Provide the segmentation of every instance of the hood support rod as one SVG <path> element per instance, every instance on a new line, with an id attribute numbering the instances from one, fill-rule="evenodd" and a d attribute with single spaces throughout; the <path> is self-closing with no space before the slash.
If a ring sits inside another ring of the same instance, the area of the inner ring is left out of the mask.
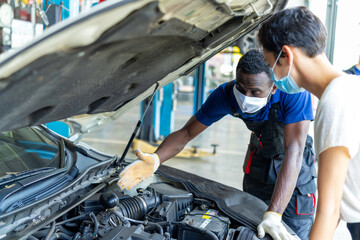
<path id="1" fill-rule="evenodd" d="M 157 82 L 153 93 L 151 96 L 151 98 L 147 105 L 145 110 L 142 116 L 138 122 L 133 132 L 121 157 L 116 163 L 116 166 L 120 166 L 124 159 L 135 137 L 138 131 L 142 124 L 144 118 L 148 110 L 148 109 L 153 101 L 155 94 L 159 87 L 159 83 Z"/>

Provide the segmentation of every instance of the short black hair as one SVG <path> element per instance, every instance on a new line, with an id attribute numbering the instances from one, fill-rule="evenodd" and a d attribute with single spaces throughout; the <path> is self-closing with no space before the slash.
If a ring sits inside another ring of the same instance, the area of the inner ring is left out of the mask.
<path id="1" fill-rule="evenodd" d="M 256 49 L 252 49 L 242 56 L 239 61 L 236 69 L 236 73 L 237 77 L 240 71 L 241 72 L 247 74 L 258 74 L 264 72 L 266 73 L 269 78 L 269 81 L 271 81 L 271 77 L 270 70 L 268 65 L 265 61 L 263 53 Z"/>
<path id="2" fill-rule="evenodd" d="M 305 7 L 296 7 L 283 10 L 274 14 L 270 19 L 263 24 L 260 29 L 258 34 L 258 38 L 262 46 L 267 50 L 275 53 L 275 55 L 279 53 L 284 45 L 294 46 L 301 49 L 308 57 L 313 57 L 324 52 L 325 46 L 326 46 L 327 32 L 325 27 L 317 16 L 313 14 L 310 10 Z"/>

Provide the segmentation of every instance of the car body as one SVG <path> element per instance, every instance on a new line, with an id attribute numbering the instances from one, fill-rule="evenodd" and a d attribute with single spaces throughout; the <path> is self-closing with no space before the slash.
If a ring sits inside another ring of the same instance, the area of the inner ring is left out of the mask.
<path id="1" fill-rule="evenodd" d="M 106 1 L 80 17 L 64 21 L 47 30 L 43 35 L 22 48 L 0 56 L 0 107 L 3 113 L 0 117 L 2 168 L 0 183 L 0 239 L 230 239 L 256 239 L 254 233 L 266 208 L 265 203 L 255 197 L 241 191 L 204 178 L 169 167 L 161 166 L 154 176 L 132 191 L 121 191 L 117 185 L 118 174 L 132 159 L 120 162 L 118 157 L 101 153 L 78 141 L 80 136 L 105 122 L 123 115 L 127 110 L 151 94 L 154 90 L 188 73 L 215 54 L 254 29 L 272 13 L 284 7 L 287 1 L 253 0 L 216 1 L 208 0 L 166 0 L 154 1 L 150 0 L 136 1 Z M 42 124 L 79 115 L 83 119 L 89 116 L 87 124 L 82 124 L 71 138 L 65 138 L 51 131 Z"/>

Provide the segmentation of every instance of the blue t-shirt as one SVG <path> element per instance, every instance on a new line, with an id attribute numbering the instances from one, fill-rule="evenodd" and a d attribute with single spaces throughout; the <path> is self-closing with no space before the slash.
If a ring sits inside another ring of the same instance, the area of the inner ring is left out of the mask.
<path id="1" fill-rule="evenodd" d="M 227 96 L 225 89 L 226 82 L 212 92 L 200 109 L 196 112 L 195 116 L 203 125 L 209 126 L 213 123 L 219 120 L 228 114 L 233 115 L 232 107 L 237 107 L 237 113 L 240 114 L 243 119 L 254 122 L 262 122 L 268 120 L 268 115 L 272 104 L 279 102 L 280 106 L 280 110 L 278 113 L 278 120 L 286 124 L 294 123 L 305 120 L 313 120 L 314 118 L 312 108 L 312 102 L 310 93 L 307 91 L 295 94 L 288 94 L 279 90 L 277 90 L 275 94 L 272 95 L 268 103 L 256 114 L 249 114 L 243 113 L 239 107 L 234 95 L 232 87 L 230 92 L 230 96 Z"/>

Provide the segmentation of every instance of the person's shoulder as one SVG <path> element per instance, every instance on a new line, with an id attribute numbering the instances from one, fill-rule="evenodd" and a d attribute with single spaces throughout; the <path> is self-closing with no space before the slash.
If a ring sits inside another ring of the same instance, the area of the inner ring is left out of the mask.
<path id="1" fill-rule="evenodd" d="M 360 86 L 360 76 L 352 75 L 348 74 L 344 74 L 344 75 L 338 77 L 334 79 L 329 83 L 324 92 L 321 98 L 321 99 L 326 98 L 339 96 L 346 97 L 350 97 L 354 95 L 358 95 L 360 96 L 359 92 Z"/>
<path id="2" fill-rule="evenodd" d="M 319 102 L 319 108 L 325 108 L 329 110 L 341 107 L 346 105 L 357 104 L 360 100 L 360 95 L 359 91 L 360 87 L 360 76 L 345 74 L 332 80 L 328 85 L 322 95 Z"/>
<path id="3" fill-rule="evenodd" d="M 334 79 L 330 82 L 329 86 L 338 84 L 346 86 L 346 85 L 343 84 L 346 84 L 358 85 L 360 84 L 359 79 L 360 81 L 360 76 L 356 75 L 348 74 L 344 74 Z"/>

